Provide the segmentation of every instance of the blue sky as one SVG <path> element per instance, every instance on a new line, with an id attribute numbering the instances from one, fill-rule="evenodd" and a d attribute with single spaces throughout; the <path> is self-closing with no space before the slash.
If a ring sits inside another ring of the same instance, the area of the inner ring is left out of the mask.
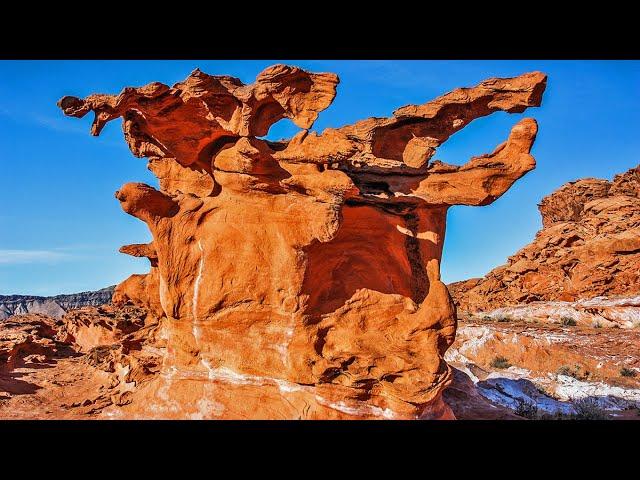
<path id="1" fill-rule="evenodd" d="M 25 294 L 48 295 L 96 289 L 119 282 L 132 273 L 148 272 L 148 261 L 117 253 L 120 245 L 150 241 L 146 225 L 123 212 L 113 194 L 125 182 L 140 181 L 156 186 L 155 178 L 146 170 L 146 160 L 133 157 L 123 141 L 119 120 L 109 124 L 98 138 L 89 136 L 92 113 L 81 120 L 63 117 L 55 102 L 64 95 L 86 96 L 92 93 L 119 93 L 124 86 L 140 86 L 156 80 L 170 85 L 183 79 L 196 67 L 210 74 L 231 74 L 249 84 L 262 69 L 275 63 L 289 63 L 316 72 L 337 72 L 341 80 L 335 101 L 316 121 L 313 130 L 342 126 L 370 116 L 388 116 L 399 106 L 427 101 L 454 88 L 473 85 L 491 76 L 512 76 L 537 69 L 549 75 L 543 106 L 520 114 L 498 113 L 473 122 L 441 147 L 434 158 L 460 165 L 472 156 L 487 153 L 506 138 L 512 125 L 525 115 L 538 119 L 540 130 L 533 150 L 538 166 L 495 203 L 486 207 L 453 207 L 449 212 L 441 274 L 446 282 L 484 275 L 532 240 L 541 223 L 537 207 L 539 200 L 566 182 L 584 177 L 608 178 L 640 163 L 640 61 L 313 61 L 261 60 L 257 61 L 0 61 L 0 165 L 2 174 L 0 202 L 0 294 Z M 299 129 L 285 119 L 272 127 L 268 138 L 289 138 Z"/>

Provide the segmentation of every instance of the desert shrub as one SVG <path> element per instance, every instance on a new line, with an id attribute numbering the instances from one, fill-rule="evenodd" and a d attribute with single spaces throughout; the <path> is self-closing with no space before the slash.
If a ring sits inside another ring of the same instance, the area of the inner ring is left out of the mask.
<path id="1" fill-rule="evenodd" d="M 577 364 L 572 368 L 568 366 L 564 365 L 559 368 L 556 373 L 559 375 L 571 376 L 572 377 L 579 380 L 585 380 L 589 378 L 591 374 L 588 370 L 582 371 L 582 367 Z"/>
<path id="2" fill-rule="evenodd" d="M 576 326 L 577 324 L 576 320 L 570 317 L 562 317 L 561 320 L 561 324 L 564 326 Z"/>
<path id="3" fill-rule="evenodd" d="M 589 397 L 584 397 L 586 398 L 579 399 L 573 402 L 575 413 L 572 417 L 578 420 L 603 420 L 609 418 L 605 410 L 601 408 L 596 399 Z"/>
<path id="4" fill-rule="evenodd" d="M 523 399 L 519 398 L 515 400 L 517 403 L 515 413 L 520 416 L 529 419 L 538 419 L 538 409 L 537 405 L 533 402 Z"/>
<path id="5" fill-rule="evenodd" d="M 633 378 L 637 376 L 637 372 L 635 370 L 625 367 L 624 367 L 620 369 L 620 375 L 624 377 L 628 377 Z"/>
<path id="6" fill-rule="evenodd" d="M 497 356 L 491 361 L 490 365 L 491 367 L 499 369 L 504 369 L 508 368 L 512 365 L 511 364 L 506 357 L 501 356 Z"/>

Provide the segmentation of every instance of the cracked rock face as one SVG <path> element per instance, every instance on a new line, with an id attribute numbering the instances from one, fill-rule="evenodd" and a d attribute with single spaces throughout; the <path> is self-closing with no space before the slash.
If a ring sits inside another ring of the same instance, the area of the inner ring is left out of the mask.
<path id="1" fill-rule="evenodd" d="M 539 104 L 546 84 L 546 75 L 536 72 L 513 78 L 490 79 L 472 88 L 459 88 L 430 102 L 400 108 L 389 118 L 372 118 L 317 134 L 308 130 L 322 110 L 328 107 L 336 94 L 337 75 L 326 73 L 316 74 L 278 64 L 263 71 L 250 86 L 230 76 L 211 76 L 196 70 L 186 80 L 171 87 L 158 83 L 123 90 L 119 96 L 92 95 L 83 100 L 66 96 L 58 103 L 66 115 L 81 117 L 92 110 L 96 115 L 91 132 L 96 136 L 108 121 L 122 116 L 125 139 L 136 157 L 148 157 L 150 170 L 159 178 L 160 190 L 141 183 L 127 183 L 115 194 L 125 211 L 145 222 L 153 235 L 153 243 L 123 246 L 122 253 L 150 258 L 151 270 L 148 275 L 133 275 L 116 288 L 113 301 L 141 304 L 164 323 L 168 345 L 161 376 L 136 393 L 140 399 L 124 407 L 132 415 L 177 418 L 448 418 L 452 416 L 441 395 L 452 374 L 443 356 L 455 337 L 455 308 L 439 274 L 447 211 L 450 205 L 488 205 L 504 193 L 516 180 L 536 166 L 530 151 L 538 129 L 534 119 L 523 119 L 514 126 L 507 140 L 491 153 L 475 157 L 462 166 L 448 165 L 431 159 L 439 146 L 471 121 L 497 111 L 518 112 Z M 303 129 L 289 141 L 272 142 L 262 139 L 274 122 L 287 117 Z"/>

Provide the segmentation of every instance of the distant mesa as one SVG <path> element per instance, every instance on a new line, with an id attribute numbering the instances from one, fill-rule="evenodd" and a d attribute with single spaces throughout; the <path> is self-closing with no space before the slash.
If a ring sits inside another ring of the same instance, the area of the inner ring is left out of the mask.
<path id="1" fill-rule="evenodd" d="M 4 320 L 14 315 L 20 315 L 32 313 L 42 314 L 55 318 L 62 318 L 63 315 L 70 310 L 87 306 L 97 306 L 110 303 L 115 286 L 110 286 L 97 291 L 90 291 L 73 294 L 66 294 L 46 297 L 42 296 L 20 295 L 0 295 L 0 320 Z"/>

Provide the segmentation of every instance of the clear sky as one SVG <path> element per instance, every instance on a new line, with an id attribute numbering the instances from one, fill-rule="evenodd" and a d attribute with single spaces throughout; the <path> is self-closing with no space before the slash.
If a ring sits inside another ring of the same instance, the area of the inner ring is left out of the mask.
<path id="1" fill-rule="evenodd" d="M 113 193 L 125 182 L 140 181 L 157 186 L 156 180 L 146 169 L 146 160 L 133 157 L 123 139 L 119 120 L 109 123 L 98 138 L 89 135 L 93 113 L 82 119 L 65 118 L 55 104 L 64 95 L 83 97 L 92 93 L 119 93 L 124 86 L 140 86 L 156 80 L 170 85 L 183 79 L 196 67 L 209 74 L 230 74 L 249 84 L 262 69 L 275 63 L 287 63 L 317 72 L 336 72 L 341 80 L 334 104 L 321 113 L 313 128 L 319 132 L 328 127 L 338 127 L 371 116 L 389 116 L 398 106 L 423 103 L 454 88 L 474 85 L 488 77 L 516 75 L 537 69 L 549 75 L 542 107 L 527 110 L 524 114 L 499 113 L 474 121 L 441 147 L 434 158 L 460 165 L 473 156 L 486 153 L 506 139 L 512 125 L 525 116 L 537 118 L 540 130 L 533 151 L 538 167 L 520 180 L 506 194 L 488 207 L 452 207 L 449 212 L 442 267 L 443 279 L 448 282 L 484 275 L 532 240 L 541 223 L 536 203 L 566 182 L 585 177 L 609 178 L 640 163 L 640 61 L 251 61 L 0 61 L 0 294 L 50 295 L 97 289 L 120 282 L 132 273 L 148 272 L 148 261 L 117 253 L 120 245 L 151 241 L 146 225 L 122 211 Z M 271 128 L 269 139 L 289 138 L 299 129 L 284 119 Z"/>

